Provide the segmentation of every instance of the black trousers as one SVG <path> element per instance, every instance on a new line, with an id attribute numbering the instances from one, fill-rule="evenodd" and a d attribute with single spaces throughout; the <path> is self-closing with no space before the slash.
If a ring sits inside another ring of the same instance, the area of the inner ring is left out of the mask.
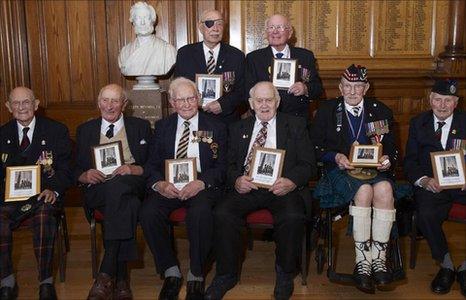
<path id="1" fill-rule="evenodd" d="M 176 209 L 182 207 L 187 207 L 186 225 L 189 243 L 190 269 L 194 276 L 204 276 L 204 267 L 210 250 L 212 245 L 213 225 L 213 221 L 212 208 L 218 195 L 215 191 L 203 190 L 193 197 L 184 201 L 177 199 L 169 199 L 162 196 L 158 193 L 154 193 L 143 202 L 140 213 L 140 222 L 143 229 L 145 239 L 154 257 L 157 273 L 162 274 L 169 268 L 179 264 L 174 250 L 171 246 L 168 233 L 169 217 L 170 213 Z"/>
<path id="2" fill-rule="evenodd" d="M 246 194 L 240 194 L 235 191 L 230 192 L 225 199 L 219 202 L 214 211 L 216 264 L 217 275 L 234 274 L 238 274 L 239 259 L 242 246 L 242 239 L 241 234 L 242 228 L 245 224 L 245 219 L 248 213 L 264 208 L 269 209 L 273 216 L 274 222 L 274 239 L 276 243 L 276 263 L 282 268 L 284 272 L 293 273 L 297 271 L 299 266 L 301 249 L 301 242 L 304 231 L 305 217 L 303 200 L 296 190 L 284 196 L 279 197 L 270 192 L 265 189 L 258 189 Z"/>
<path id="3" fill-rule="evenodd" d="M 85 207 L 89 208 L 102 210 L 104 214 L 104 227 L 103 240 L 119 240 L 122 242 L 120 248 L 118 260 L 125 261 L 137 259 L 137 255 L 136 232 L 139 210 L 144 195 L 145 187 L 145 181 L 142 176 L 128 175 L 118 176 L 99 184 L 93 185 L 84 189 Z"/>
<path id="4" fill-rule="evenodd" d="M 442 224 L 448 217 L 448 215 L 454 201 L 466 204 L 466 192 L 462 192 L 459 190 L 445 190 L 439 193 L 433 193 L 418 187 L 415 190 L 415 196 L 418 226 L 424 236 L 427 240 L 432 252 L 432 258 L 440 262 L 443 261 L 445 254 L 449 252 L 446 238 L 442 228 Z"/>

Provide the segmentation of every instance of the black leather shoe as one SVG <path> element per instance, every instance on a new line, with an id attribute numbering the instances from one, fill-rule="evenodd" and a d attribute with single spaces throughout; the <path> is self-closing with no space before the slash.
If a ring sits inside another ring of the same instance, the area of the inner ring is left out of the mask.
<path id="1" fill-rule="evenodd" d="M 371 294 L 375 293 L 375 288 L 374 284 L 372 280 L 372 274 L 371 267 L 370 263 L 365 260 L 358 263 L 357 263 L 354 269 L 353 274 L 353 279 L 357 288 L 365 293 L 367 293 Z"/>
<path id="2" fill-rule="evenodd" d="M 211 284 L 207 289 L 205 293 L 204 298 L 206 300 L 218 300 L 222 299 L 225 294 L 237 284 L 238 280 L 237 276 L 233 274 L 227 274 L 225 275 L 215 276 Z"/>
<path id="3" fill-rule="evenodd" d="M 288 300 L 292 296 L 294 289 L 294 274 L 292 273 L 285 273 L 277 264 L 276 266 L 276 281 L 274 291 L 274 296 L 276 300 Z"/>
<path id="4" fill-rule="evenodd" d="M 204 281 L 189 281 L 187 282 L 186 293 L 186 300 L 203 300 L 204 298 L 204 287 L 205 289 Z"/>
<path id="5" fill-rule="evenodd" d="M 466 296 L 466 270 L 464 270 L 457 273 L 457 280 L 459 284 L 461 293 L 465 298 Z"/>
<path id="6" fill-rule="evenodd" d="M 45 283 L 43 284 L 41 284 L 39 288 L 39 299 L 42 300 L 57 300 L 56 292 L 53 284 Z"/>
<path id="7" fill-rule="evenodd" d="M 431 284 L 431 290 L 435 293 L 441 294 L 445 294 L 449 292 L 453 283 L 455 279 L 455 271 L 447 268 L 441 268 L 436 275 Z"/>
<path id="8" fill-rule="evenodd" d="M 17 298 L 18 292 L 18 287 L 15 283 L 15 285 L 13 288 L 9 287 L 2 287 L 0 290 L 0 300 L 14 300 Z"/>
<path id="9" fill-rule="evenodd" d="M 166 277 L 164 281 L 162 288 L 159 295 L 159 300 L 177 300 L 178 298 L 178 294 L 179 294 L 182 283 L 182 278 L 178 277 Z"/>
<path id="10" fill-rule="evenodd" d="M 394 281 L 393 280 L 393 274 L 391 270 L 386 264 L 385 260 L 375 259 L 372 263 L 372 277 L 375 284 L 376 285 L 385 285 L 389 284 Z"/>

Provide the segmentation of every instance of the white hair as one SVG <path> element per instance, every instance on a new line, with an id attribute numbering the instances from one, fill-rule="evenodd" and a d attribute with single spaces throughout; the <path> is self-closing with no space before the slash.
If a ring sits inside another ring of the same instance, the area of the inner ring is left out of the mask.
<path id="1" fill-rule="evenodd" d="M 272 83 L 268 81 L 257 82 L 250 90 L 249 93 L 250 99 L 253 99 L 255 95 L 256 90 L 260 84 L 261 85 L 264 86 L 273 90 L 274 94 L 274 97 L 276 101 L 280 101 L 281 98 L 278 91 Z"/>
<path id="2" fill-rule="evenodd" d="M 178 88 L 183 85 L 187 85 L 192 87 L 194 92 L 198 95 L 198 92 L 196 84 L 192 81 L 184 77 L 179 77 L 175 79 L 170 83 L 170 84 L 168 92 L 171 100 L 172 99 L 175 97 L 175 93 Z"/>
<path id="3" fill-rule="evenodd" d="M 132 6 L 130 10 L 130 16 L 129 21 L 132 23 L 134 19 L 134 15 L 136 10 L 142 8 L 149 10 L 151 20 L 154 22 L 156 21 L 157 16 L 154 7 L 145 2 L 139 1 Z"/>

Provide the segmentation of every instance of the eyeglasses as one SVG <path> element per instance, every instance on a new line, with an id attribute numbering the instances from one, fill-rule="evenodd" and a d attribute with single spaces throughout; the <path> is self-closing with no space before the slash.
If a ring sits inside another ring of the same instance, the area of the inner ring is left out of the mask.
<path id="1" fill-rule="evenodd" d="M 198 97 L 196 96 L 191 96 L 193 97 L 183 98 L 174 98 L 173 101 L 178 102 L 180 102 L 192 104 L 197 102 L 198 101 Z"/>
<path id="2" fill-rule="evenodd" d="M 280 32 L 282 32 L 289 29 L 290 27 L 287 25 L 282 24 L 278 25 L 270 25 L 266 27 L 266 29 L 268 32 L 272 32 L 276 30 Z"/>
<path id="3" fill-rule="evenodd" d="M 214 26 L 215 25 L 219 26 L 223 26 L 224 24 L 224 23 L 223 19 L 217 19 L 213 20 L 206 20 L 202 22 L 207 28 L 210 28 Z"/>
<path id="4" fill-rule="evenodd" d="M 10 103 L 12 107 L 17 108 L 21 106 L 23 107 L 28 106 L 28 107 L 32 105 L 36 101 L 29 99 L 28 100 L 20 101 L 11 101 Z"/>

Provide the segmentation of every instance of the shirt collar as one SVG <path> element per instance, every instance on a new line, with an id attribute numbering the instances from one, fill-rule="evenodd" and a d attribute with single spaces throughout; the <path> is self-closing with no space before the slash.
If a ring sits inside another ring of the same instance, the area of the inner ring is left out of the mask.
<path id="1" fill-rule="evenodd" d="M 103 118 L 102 119 L 101 132 L 105 132 L 107 131 L 110 124 L 113 124 L 114 126 L 114 133 L 116 133 L 123 127 L 124 123 L 123 118 L 124 120 L 123 115 L 122 113 L 119 118 L 116 122 L 112 123 L 109 122 Z"/>
<path id="2" fill-rule="evenodd" d="M 353 108 L 358 107 L 359 109 L 359 113 L 358 117 L 361 113 L 364 105 L 364 99 L 363 99 L 355 106 L 349 105 L 348 103 L 344 102 L 345 106 L 345 109 L 351 113 L 352 115 L 353 113 Z"/>
<path id="3" fill-rule="evenodd" d="M 187 120 L 183 118 L 178 114 L 177 117 L 178 122 L 177 123 L 178 129 L 181 126 L 183 126 L 183 124 L 185 121 L 189 121 L 190 122 L 190 126 L 198 123 L 199 114 L 198 111 L 195 115 L 188 120 Z"/>
<path id="4" fill-rule="evenodd" d="M 266 126 L 269 128 L 274 127 L 276 122 L 276 114 L 271 120 L 267 121 L 268 125 Z M 255 126 L 262 126 L 262 124 L 260 124 L 264 121 L 262 121 L 257 118 L 256 117 Z"/>
<path id="5" fill-rule="evenodd" d="M 272 45 L 271 47 L 273 54 L 274 57 L 276 57 L 276 54 L 279 53 L 283 53 L 283 57 L 281 58 L 290 58 L 290 49 L 288 44 L 286 44 L 284 49 L 281 51 L 277 51 Z"/>
<path id="6" fill-rule="evenodd" d="M 213 51 L 214 53 L 213 57 L 214 55 L 214 57 L 216 61 L 219 53 L 220 47 L 220 43 L 219 43 L 212 49 L 208 48 L 204 42 L 202 43 L 203 47 L 204 54 L 207 60 L 210 56 L 209 51 Z"/>
<path id="7" fill-rule="evenodd" d="M 33 133 L 35 128 L 36 120 L 35 116 L 34 116 L 30 123 L 26 126 L 24 126 L 17 121 L 18 132 L 22 134 L 23 128 L 28 127 L 29 129 L 28 133 Z"/>
<path id="8" fill-rule="evenodd" d="M 433 114 L 434 118 L 434 128 L 437 128 L 437 122 L 445 122 L 444 128 L 450 128 L 453 118 L 453 114 L 446 119 L 442 121 L 437 118 L 435 114 Z"/>

